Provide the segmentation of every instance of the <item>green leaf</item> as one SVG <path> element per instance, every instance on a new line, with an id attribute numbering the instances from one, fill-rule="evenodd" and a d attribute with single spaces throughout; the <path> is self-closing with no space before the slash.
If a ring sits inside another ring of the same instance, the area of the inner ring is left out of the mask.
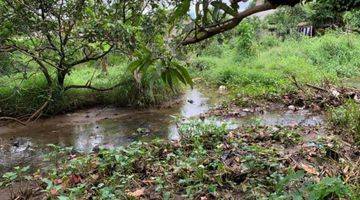
<path id="1" fill-rule="evenodd" d="M 291 171 L 289 175 L 288 175 L 279 182 L 276 186 L 276 188 L 277 192 L 281 192 L 287 184 L 291 182 L 292 181 L 301 179 L 305 174 L 304 171 L 300 170 L 301 171 L 295 172 Z"/>
<path id="2" fill-rule="evenodd" d="M 47 184 L 46 190 L 48 190 L 53 187 L 53 185 L 52 181 L 47 178 L 43 178 L 42 181 Z"/>
<path id="3" fill-rule="evenodd" d="M 138 59 L 139 60 L 135 60 L 130 63 L 127 69 L 131 72 L 133 73 L 142 63 L 142 60 Z"/>
<path id="4" fill-rule="evenodd" d="M 130 63 L 128 67 L 128 70 L 133 73 L 136 69 L 138 69 L 143 73 L 145 73 L 148 68 L 154 61 L 152 58 L 152 55 L 150 50 L 145 47 L 143 47 L 142 46 L 141 51 L 137 51 L 136 54 L 138 58 L 138 59 Z"/>
<path id="5" fill-rule="evenodd" d="M 186 81 L 188 85 L 189 84 L 192 88 L 193 86 L 193 82 L 191 77 L 187 70 L 182 66 L 177 63 L 173 63 L 174 65 L 179 71 Z"/>
<path id="6" fill-rule="evenodd" d="M 17 178 L 17 174 L 13 172 L 9 172 L 5 173 L 2 177 L 11 181 L 15 180 Z"/>
<path id="7" fill-rule="evenodd" d="M 179 69 L 175 69 L 174 72 L 174 74 L 175 72 L 177 77 L 183 84 L 187 85 L 187 82 L 183 76 L 178 70 Z"/>
<path id="8" fill-rule="evenodd" d="M 166 80 L 166 75 L 167 71 L 163 71 L 161 74 L 161 77 L 164 83 L 168 82 Z"/>
<path id="9" fill-rule="evenodd" d="M 27 167 L 23 167 L 21 170 L 21 172 L 27 172 L 30 168 L 30 166 L 26 166 Z"/>
<path id="10" fill-rule="evenodd" d="M 65 196 L 59 196 L 58 199 L 61 200 L 70 200 L 70 198 Z"/>
<path id="11" fill-rule="evenodd" d="M 220 1 L 215 1 L 210 4 L 216 8 L 219 8 L 228 14 L 232 15 L 233 16 L 234 16 L 238 13 L 226 4 Z"/>
<path id="12" fill-rule="evenodd" d="M 190 8 L 190 4 L 191 0 L 183 0 L 176 8 L 176 9 L 170 19 L 170 22 L 174 23 L 177 20 L 186 14 Z"/>
<path id="13" fill-rule="evenodd" d="M 172 91 L 174 92 L 174 88 L 173 81 L 172 73 L 171 72 L 173 71 L 169 70 L 168 71 L 166 74 L 166 81 L 169 85 Z"/>
<path id="14" fill-rule="evenodd" d="M 140 65 L 139 70 L 140 72 L 145 73 L 149 67 L 153 62 L 153 59 L 152 61 L 151 56 L 146 56 L 148 57 L 145 57 L 142 63 L 142 65 Z"/>

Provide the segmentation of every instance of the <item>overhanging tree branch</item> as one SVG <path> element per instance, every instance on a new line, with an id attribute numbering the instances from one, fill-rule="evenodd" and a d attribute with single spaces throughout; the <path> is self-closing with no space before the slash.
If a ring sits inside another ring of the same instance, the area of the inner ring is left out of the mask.
<path id="1" fill-rule="evenodd" d="M 196 43 L 211 37 L 218 34 L 225 32 L 232 29 L 238 25 L 243 19 L 253 14 L 269 10 L 274 9 L 282 5 L 293 6 L 302 2 L 303 3 L 312 2 L 312 0 L 264 0 L 265 3 L 247 9 L 242 12 L 234 14 L 227 12 L 225 8 L 219 8 L 225 13 L 230 14 L 234 16 L 234 17 L 228 20 L 212 25 L 206 25 L 208 24 L 203 22 L 203 26 L 198 26 L 189 32 L 194 32 L 194 34 L 190 35 L 180 43 L 182 46 Z M 338 11 L 341 12 L 358 8 L 360 7 L 360 0 L 341 0 L 343 1 L 332 0 L 337 3 Z M 230 0 L 231 3 L 235 5 L 244 0 Z M 208 5 L 204 3 L 203 7 Z M 326 3 L 320 1 L 318 3 Z M 206 10 L 202 11 L 206 13 Z"/>
<path id="2" fill-rule="evenodd" d="M 264 3 L 265 4 L 255 6 L 237 14 L 231 19 L 209 27 L 204 28 L 199 32 L 195 35 L 191 37 L 188 37 L 180 43 L 183 45 L 186 45 L 196 43 L 211 37 L 215 35 L 232 29 L 238 25 L 243 19 L 253 14 L 264 11 L 274 9 L 278 6 L 276 6 L 268 2 Z"/>

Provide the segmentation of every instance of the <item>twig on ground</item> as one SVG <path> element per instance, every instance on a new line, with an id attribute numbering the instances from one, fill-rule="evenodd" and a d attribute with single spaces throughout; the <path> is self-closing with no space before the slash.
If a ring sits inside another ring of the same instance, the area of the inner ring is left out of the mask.
<path id="1" fill-rule="evenodd" d="M 26 126 L 26 122 L 24 122 L 18 119 L 11 117 L 0 117 L 0 121 L 4 120 L 13 121 L 14 121 L 24 126 Z"/>
<path id="2" fill-rule="evenodd" d="M 310 87 L 311 88 L 325 92 L 329 92 L 329 91 L 323 88 L 313 85 L 307 83 L 306 86 Z"/>

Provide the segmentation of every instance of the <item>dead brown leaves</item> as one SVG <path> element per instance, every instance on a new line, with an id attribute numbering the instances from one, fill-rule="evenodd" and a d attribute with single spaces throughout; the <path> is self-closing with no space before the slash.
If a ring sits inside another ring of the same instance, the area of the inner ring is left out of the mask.
<path id="1" fill-rule="evenodd" d="M 145 194 L 145 188 L 138 188 L 140 189 L 135 189 L 137 190 L 130 192 L 132 191 L 127 191 L 127 195 L 132 197 L 139 198 Z"/>

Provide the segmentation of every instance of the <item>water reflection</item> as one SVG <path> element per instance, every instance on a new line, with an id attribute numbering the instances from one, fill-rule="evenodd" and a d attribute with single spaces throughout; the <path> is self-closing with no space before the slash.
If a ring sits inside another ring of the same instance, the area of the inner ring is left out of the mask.
<path id="1" fill-rule="evenodd" d="M 186 102 L 181 108 L 181 115 L 186 118 L 196 116 L 202 114 L 200 113 L 204 113 L 209 110 L 208 100 L 210 100 L 202 94 L 199 90 L 195 90 L 194 88 L 194 90 L 187 92 L 185 96 Z"/>
<path id="2" fill-rule="evenodd" d="M 76 149 L 84 151 L 91 151 L 94 147 L 99 145 L 103 143 L 104 137 L 105 136 L 101 134 L 105 132 L 105 130 L 100 125 L 96 123 L 91 123 L 93 124 L 90 124 L 88 130 L 87 130 L 85 126 L 75 126 L 74 132 L 78 133 L 78 137 L 75 140 L 73 145 Z"/>

